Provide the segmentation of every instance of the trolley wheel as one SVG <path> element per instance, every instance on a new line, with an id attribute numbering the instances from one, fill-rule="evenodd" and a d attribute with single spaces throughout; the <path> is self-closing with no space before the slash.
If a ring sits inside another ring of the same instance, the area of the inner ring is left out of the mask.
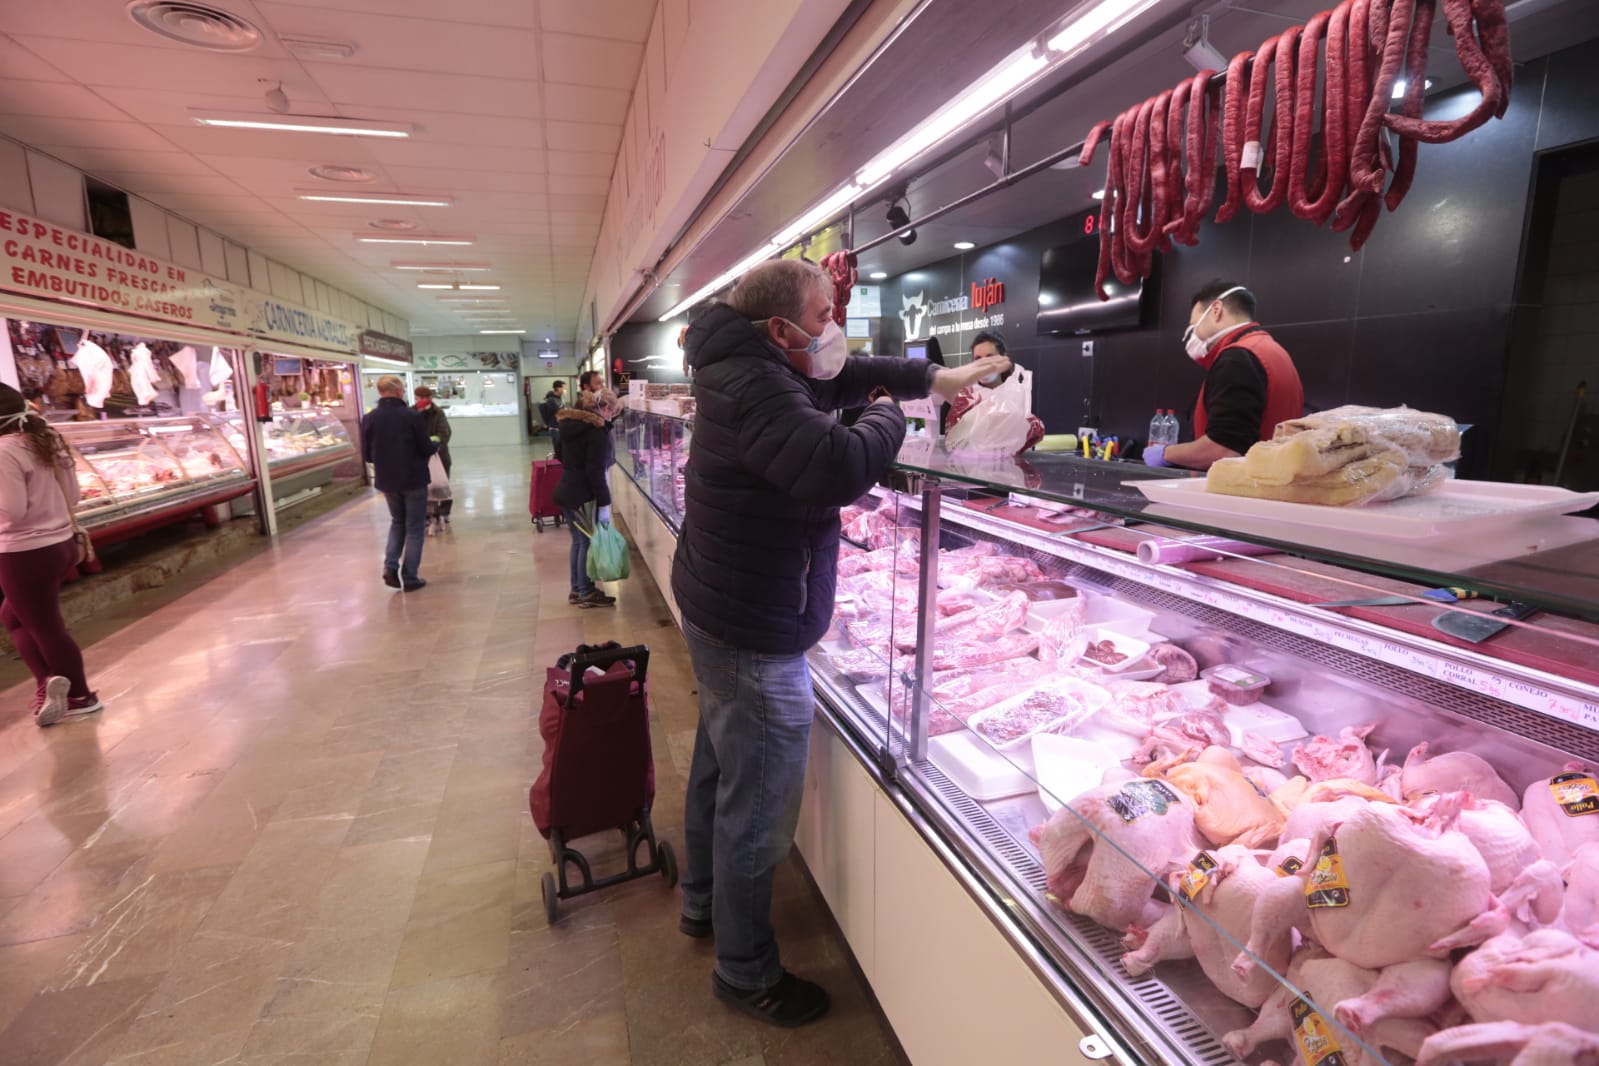
<path id="1" fill-rule="evenodd" d="M 668 887 L 675 887 L 678 882 L 678 868 L 674 851 L 668 842 L 663 841 L 658 844 L 657 851 L 657 859 L 662 877 Z"/>
<path id="2" fill-rule="evenodd" d="M 537 532 L 542 533 L 544 530 L 544 523 L 542 518 L 538 517 L 534 517 L 532 520 L 536 526 Z"/>
<path id="3" fill-rule="evenodd" d="M 541 882 L 542 897 L 547 920 L 550 925 L 554 925 L 558 918 L 558 891 L 556 879 L 553 873 L 547 871 L 543 876 Z"/>

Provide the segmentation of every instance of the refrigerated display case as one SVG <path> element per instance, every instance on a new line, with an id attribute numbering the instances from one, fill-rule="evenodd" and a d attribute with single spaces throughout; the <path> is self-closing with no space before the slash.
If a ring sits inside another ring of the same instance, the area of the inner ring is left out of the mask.
<path id="1" fill-rule="evenodd" d="M 356 449 L 343 422 L 333 413 L 316 409 L 277 412 L 270 423 L 265 424 L 263 436 L 270 470 L 274 479 L 293 477 L 313 471 L 330 468 L 356 458 Z M 212 416 L 221 430 L 241 453 L 245 453 L 244 416 L 240 411 Z"/>
<path id="2" fill-rule="evenodd" d="M 684 471 L 692 438 L 692 419 L 628 408 L 622 414 L 621 432 L 616 436 L 618 466 L 639 488 L 675 537 L 681 526 L 684 500 Z"/>
<path id="3" fill-rule="evenodd" d="M 242 450 L 235 448 L 207 416 L 195 415 L 106 421 L 53 423 L 72 451 L 82 498 L 75 512 L 81 524 L 93 534 L 96 543 L 111 543 L 200 512 L 213 505 L 249 494 L 254 485 Z"/>
<path id="4" fill-rule="evenodd" d="M 1207 1064 L 1275 1061 L 1408 1063 L 1433 1030 L 1465 1019 L 1448 994 L 1448 978 L 1484 939 L 1599 905 L 1574 846 L 1595 841 L 1581 859 L 1599 860 L 1599 601 L 1599 524 L 1561 513 L 1593 502 L 1571 494 L 1511 520 L 1457 507 L 1428 536 L 1388 537 L 1372 511 L 1370 537 L 1291 537 L 1289 528 L 1165 502 L 1196 482 L 1131 464 L 1055 456 L 973 461 L 920 440 L 907 443 L 888 487 L 846 510 L 834 626 L 810 656 L 819 709 L 797 844 L 909 1055 L 918 1066 L 1042 1054 L 1064 1061 Z M 658 416 L 630 412 L 625 448 L 640 498 L 653 491 Z M 1474 643 L 1437 629 L 1438 618 L 1483 620 L 1498 600 L 1524 605 L 1502 630 Z M 1575 1022 L 1550 1001 L 1522 999 L 1526 1020 Z M 1599 956 L 1558 929 L 1561 950 L 1592 973 Z M 1389 985 L 1421 991 L 1384 1019 Z M 1005 1018 L 1004 1025 L 976 1026 L 956 1004 Z M 671 554 L 645 555 L 664 589 Z"/>

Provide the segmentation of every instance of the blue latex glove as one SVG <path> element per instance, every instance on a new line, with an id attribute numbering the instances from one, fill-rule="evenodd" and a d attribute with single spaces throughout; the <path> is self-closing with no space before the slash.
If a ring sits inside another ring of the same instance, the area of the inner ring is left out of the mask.
<path id="1" fill-rule="evenodd" d="M 597 518 L 599 522 L 610 524 L 612 518 L 611 507 L 607 505 L 598 508 L 597 513 Z"/>
<path id="2" fill-rule="evenodd" d="M 1153 467 L 1169 467 L 1173 465 L 1165 460 L 1164 455 L 1166 445 L 1161 444 L 1147 446 L 1142 453 L 1143 461 L 1146 465 Z"/>

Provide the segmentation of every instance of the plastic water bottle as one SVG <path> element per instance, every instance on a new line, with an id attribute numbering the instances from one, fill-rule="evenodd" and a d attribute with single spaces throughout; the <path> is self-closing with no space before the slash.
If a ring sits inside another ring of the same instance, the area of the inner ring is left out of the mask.
<path id="1" fill-rule="evenodd" d="M 1155 415 L 1150 422 L 1147 443 L 1151 446 L 1164 444 L 1166 431 L 1165 415 L 1162 409 L 1157 409 Z"/>
<path id="2" fill-rule="evenodd" d="M 1162 443 L 1169 445 L 1179 443 L 1180 424 L 1174 410 L 1167 409 L 1163 417 L 1163 431 L 1164 435 Z"/>

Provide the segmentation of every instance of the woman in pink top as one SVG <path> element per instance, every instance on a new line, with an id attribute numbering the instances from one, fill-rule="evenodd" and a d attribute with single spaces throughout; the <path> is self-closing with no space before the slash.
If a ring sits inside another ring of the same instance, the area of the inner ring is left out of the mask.
<path id="1" fill-rule="evenodd" d="M 79 560 L 69 508 L 77 503 L 77 487 L 72 461 L 63 440 L 42 417 L 32 412 L 19 391 L 0 383 L 0 595 L 0 619 L 19 654 L 37 680 L 34 714 L 39 726 L 49 726 L 65 718 L 98 712 L 103 706 L 86 682 L 82 652 L 68 631 L 60 610 L 59 585 Z"/>

